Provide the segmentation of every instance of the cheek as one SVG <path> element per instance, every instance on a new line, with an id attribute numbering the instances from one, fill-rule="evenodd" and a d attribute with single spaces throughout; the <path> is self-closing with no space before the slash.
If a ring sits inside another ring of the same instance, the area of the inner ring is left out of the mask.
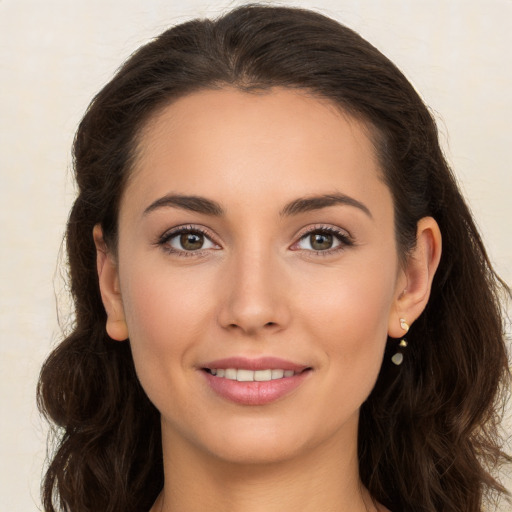
<path id="1" fill-rule="evenodd" d="M 315 336 L 321 346 L 328 364 L 335 370 L 331 375 L 344 385 L 344 392 L 356 394 L 362 402 L 371 391 L 379 372 L 387 338 L 389 315 L 393 305 L 396 268 L 390 264 L 388 271 L 383 263 L 371 265 L 367 262 L 361 270 L 353 267 L 348 271 L 339 270 L 324 280 L 324 284 L 313 288 L 302 308 L 310 313 L 305 318 L 308 323 L 307 329 Z"/>
<path id="2" fill-rule="evenodd" d="M 214 296 L 213 291 L 208 288 L 208 280 L 198 272 L 172 272 L 165 265 L 147 265 L 151 268 L 139 268 L 127 269 L 125 283 L 122 291 L 124 308 L 131 338 L 143 341 L 157 345 L 162 344 L 167 347 L 171 341 L 179 340 L 184 334 L 188 338 L 192 338 L 201 330 L 205 312 L 210 306 L 210 298 Z"/>
<path id="3" fill-rule="evenodd" d="M 124 307 L 133 357 L 137 373 L 143 387 L 150 398 L 157 406 L 165 399 L 166 388 L 170 386 L 176 389 L 185 384 L 177 378 L 182 374 L 182 370 L 191 371 L 191 355 L 207 329 L 208 312 L 211 306 L 208 299 L 214 296 L 213 292 L 206 288 L 204 281 L 198 290 L 198 280 L 188 278 L 183 272 L 179 274 L 169 272 L 164 266 L 149 265 L 150 269 L 146 268 L 127 268 L 126 277 L 122 291 Z"/>
<path id="4" fill-rule="evenodd" d="M 339 330 L 340 336 L 364 340 L 364 334 L 376 330 L 386 335 L 389 314 L 394 300 L 396 273 L 394 262 L 376 261 L 366 258 L 359 261 L 356 254 L 354 264 L 348 264 L 332 269 L 327 273 L 311 275 L 309 281 L 304 283 L 305 293 L 301 294 L 306 299 L 303 307 L 312 313 L 308 316 L 313 320 L 326 327 Z"/>

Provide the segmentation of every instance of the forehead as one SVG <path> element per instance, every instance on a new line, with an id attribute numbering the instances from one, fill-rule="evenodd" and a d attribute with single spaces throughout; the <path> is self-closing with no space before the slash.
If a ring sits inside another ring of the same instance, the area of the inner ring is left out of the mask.
<path id="1" fill-rule="evenodd" d="M 307 194 L 340 192 L 356 194 L 381 193 L 383 184 L 370 129 L 363 123 L 346 114 L 331 102 L 301 91 L 279 88 L 250 93 L 231 88 L 196 92 L 181 98 L 157 112 L 144 127 L 139 138 L 137 157 L 126 191 L 127 196 L 134 191 L 147 202 L 159 193 L 177 192 L 186 194 L 209 195 L 215 193 L 222 202 L 227 186 L 234 189 L 247 200 L 256 195 L 273 197 L 280 202 Z"/>

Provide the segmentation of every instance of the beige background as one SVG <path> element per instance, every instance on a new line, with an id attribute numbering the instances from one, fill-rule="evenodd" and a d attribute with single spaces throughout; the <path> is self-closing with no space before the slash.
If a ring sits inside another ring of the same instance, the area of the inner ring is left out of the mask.
<path id="1" fill-rule="evenodd" d="M 70 177 L 70 148 L 75 127 L 93 94 L 111 77 L 115 69 L 135 48 L 168 26 L 198 15 L 214 14 L 242 2 L 153 0 L 0 0 L 0 337 L 0 512 L 31 512 L 39 509 L 38 488 L 45 451 L 45 428 L 35 409 L 34 394 L 40 363 L 59 337 L 54 293 L 62 294 L 62 281 L 55 278 L 59 248 L 67 214 L 74 195 Z M 511 228 L 512 160 L 510 128 L 512 113 L 512 33 L 512 0 L 307 0 L 275 2 L 317 8 L 356 29 L 399 65 L 437 115 L 442 141 L 469 200 L 497 269 L 510 284 L 512 280 L 512 238 Z"/>

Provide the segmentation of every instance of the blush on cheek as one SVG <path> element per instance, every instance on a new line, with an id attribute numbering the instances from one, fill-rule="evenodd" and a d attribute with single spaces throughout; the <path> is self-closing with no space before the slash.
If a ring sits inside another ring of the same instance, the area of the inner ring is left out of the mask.
<path id="1" fill-rule="evenodd" d="M 336 354 L 343 360 L 343 366 L 349 374 L 353 374 L 353 378 L 344 379 L 347 386 L 357 388 L 364 382 L 368 382 L 367 388 L 370 393 L 379 372 L 387 338 L 388 315 L 392 304 L 392 283 L 386 279 L 379 280 L 367 273 L 356 276 L 346 276 L 323 287 L 319 287 L 317 292 L 309 295 L 308 306 L 309 318 L 311 319 L 310 328 L 321 339 L 327 353 Z"/>
<path id="2" fill-rule="evenodd" d="M 157 279 L 151 271 L 147 274 L 138 269 L 133 271 L 133 276 L 124 290 L 122 295 L 126 297 L 124 306 L 135 364 L 142 381 L 143 374 L 153 372 L 166 374 L 170 372 L 172 366 L 180 365 L 206 328 L 204 324 L 209 318 L 204 312 L 208 306 L 202 297 L 202 288 L 189 282 L 180 282 L 180 279 Z"/>

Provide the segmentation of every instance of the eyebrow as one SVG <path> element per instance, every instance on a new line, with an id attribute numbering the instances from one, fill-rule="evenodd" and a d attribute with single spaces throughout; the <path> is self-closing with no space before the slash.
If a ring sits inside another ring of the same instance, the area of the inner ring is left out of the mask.
<path id="1" fill-rule="evenodd" d="M 214 216 L 221 216 L 225 213 L 220 204 L 212 200 L 197 196 L 190 196 L 178 194 L 168 194 L 152 202 L 143 212 L 143 216 L 148 214 L 157 209 L 165 207 L 173 207 Z"/>
<path id="2" fill-rule="evenodd" d="M 281 216 L 289 216 L 316 210 L 336 205 L 345 205 L 357 208 L 364 212 L 367 216 L 373 219 L 373 217 L 368 207 L 359 201 L 344 194 L 338 193 L 336 194 L 329 194 L 309 197 L 299 198 L 287 204 L 280 213 Z"/>
<path id="3" fill-rule="evenodd" d="M 359 201 L 347 195 L 338 193 L 339 194 L 328 194 L 316 196 L 299 198 L 288 203 L 280 212 L 280 216 L 291 216 L 336 205 L 346 205 L 358 208 L 365 213 L 368 217 L 373 218 L 369 208 Z M 190 196 L 178 194 L 168 194 L 152 202 L 143 212 L 144 216 L 159 208 L 170 207 L 174 207 L 213 216 L 220 216 L 224 215 L 224 211 L 220 204 L 215 201 L 199 196 Z"/>

